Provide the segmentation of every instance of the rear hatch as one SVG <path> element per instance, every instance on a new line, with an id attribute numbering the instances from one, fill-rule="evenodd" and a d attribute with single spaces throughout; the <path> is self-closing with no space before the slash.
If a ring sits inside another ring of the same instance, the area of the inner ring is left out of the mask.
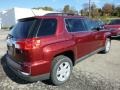
<path id="1" fill-rule="evenodd" d="M 47 18 L 49 19 L 45 18 L 41 19 L 35 18 L 24 18 L 26 19 L 22 19 L 18 21 L 18 22 L 11 31 L 8 35 L 7 40 L 7 46 L 8 50 L 7 52 L 10 58 L 15 61 L 15 62 L 20 63 L 26 60 L 31 59 L 30 53 L 32 55 L 31 53 L 33 52 L 32 49 L 33 51 L 33 47 L 35 51 L 35 47 L 38 47 L 39 44 L 40 46 L 40 39 L 38 38 L 45 36 L 51 35 L 55 33 L 56 31 L 57 24 L 57 20 L 54 18 L 55 19 Z M 38 48 L 37 49 L 38 51 Z"/>
<path id="2" fill-rule="evenodd" d="M 34 18 L 29 18 L 27 19 L 23 19 L 19 20 L 17 24 L 16 24 L 8 35 L 7 40 L 7 45 L 8 51 L 7 52 L 11 59 L 16 60 L 14 61 L 20 62 L 24 61 L 25 57 L 25 55 L 24 50 L 20 50 L 17 46 L 17 43 L 15 42 L 20 41 L 24 42 L 27 37 L 28 39 L 28 35 L 33 28 L 34 23 L 35 25 L 36 19 Z"/>

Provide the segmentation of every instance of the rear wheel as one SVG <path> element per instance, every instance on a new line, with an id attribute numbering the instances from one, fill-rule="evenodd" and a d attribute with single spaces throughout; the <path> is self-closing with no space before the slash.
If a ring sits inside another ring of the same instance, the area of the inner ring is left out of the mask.
<path id="1" fill-rule="evenodd" d="M 73 65 L 71 59 L 65 56 L 61 55 L 56 57 L 55 57 L 53 62 L 52 65 L 51 78 L 52 83 L 55 85 L 60 85 L 64 83 L 69 79 L 72 69 Z"/>
<path id="2" fill-rule="evenodd" d="M 110 50 L 111 45 L 111 41 L 110 38 L 107 38 L 105 44 L 105 49 L 101 52 L 104 53 L 108 53 Z"/>

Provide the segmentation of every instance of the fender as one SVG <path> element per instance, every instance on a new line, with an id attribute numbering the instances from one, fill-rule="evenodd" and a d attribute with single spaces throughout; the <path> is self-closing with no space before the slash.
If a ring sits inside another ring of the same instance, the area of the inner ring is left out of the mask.
<path id="1" fill-rule="evenodd" d="M 54 57 L 55 56 L 66 51 L 73 51 L 74 55 L 76 55 L 76 51 L 75 47 L 76 49 L 75 45 L 75 41 L 71 40 L 67 40 L 69 41 L 64 41 L 51 44 L 44 47 L 43 50 L 45 60 L 47 60 L 52 61 Z"/>
<path id="2" fill-rule="evenodd" d="M 105 47 L 106 38 L 108 37 L 111 38 L 111 32 L 109 31 L 105 31 L 103 35 L 103 38 L 104 42 L 103 43 Z"/>
<path id="3" fill-rule="evenodd" d="M 111 37 L 111 33 L 112 32 L 108 31 L 104 33 L 104 39 L 108 38 L 106 37 Z"/>

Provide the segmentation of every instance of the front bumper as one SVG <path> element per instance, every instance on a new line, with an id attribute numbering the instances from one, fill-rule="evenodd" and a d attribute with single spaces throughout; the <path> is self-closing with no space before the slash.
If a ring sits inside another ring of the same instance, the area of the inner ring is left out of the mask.
<path id="1" fill-rule="evenodd" d="M 112 37 L 119 37 L 120 35 L 120 30 L 113 30 L 111 31 Z"/>
<path id="2" fill-rule="evenodd" d="M 21 65 L 15 62 L 7 55 L 6 54 L 7 65 L 9 68 L 10 69 L 20 78 L 30 82 L 32 82 L 36 81 L 49 79 L 50 74 L 48 73 L 38 75 L 34 76 L 32 76 L 28 73 L 23 72 L 21 71 L 22 69 Z"/>

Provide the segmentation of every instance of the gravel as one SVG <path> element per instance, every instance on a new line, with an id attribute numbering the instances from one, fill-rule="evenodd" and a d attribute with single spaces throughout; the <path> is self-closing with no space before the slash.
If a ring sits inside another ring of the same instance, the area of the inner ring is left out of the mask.
<path id="1" fill-rule="evenodd" d="M 0 71 L 0 90 L 120 90 L 120 70 L 119 72 L 120 66 L 120 38 L 113 38 L 112 42 L 111 51 L 107 54 L 97 54 L 90 57 L 85 60 L 84 60 L 77 64 L 74 68 L 71 76 L 69 81 L 64 84 L 60 86 L 53 86 L 49 80 L 45 81 L 40 81 L 32 83 L 25 82 L 25 81 L 19 78 L 11 72 L 12 71 L 8 69 L 3 58 L 4 55 L 6 51 L 6 43 L 5 39 L 9 31 L 0 30 L 0 56 L 1 60 Z"/>

